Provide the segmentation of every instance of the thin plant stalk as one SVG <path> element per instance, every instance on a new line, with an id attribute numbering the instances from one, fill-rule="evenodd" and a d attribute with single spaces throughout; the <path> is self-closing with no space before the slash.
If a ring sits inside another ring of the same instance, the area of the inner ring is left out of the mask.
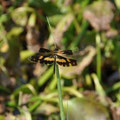
<path id="1" fill-rule="evenodd" d="M 67 102 L 67 120 L 69 120 L 69 111 L 68 104 L 68 100 Z"/>
<path id="2" fill-rule="evenodd" d="M 59 100 L 60 110 L 60 114 L 61 120 L 65 120 L 64 108 L 63 105 L 62 92 L 61 84 L 60 79 L 59 73 L 59 69 L 57 64 L 55 64 L 55 71 L 57 80 L 58 94 Z"/>
<path id="3" fill-rule="evenodd" d="M 100 82 L 101 82 L 101 50 L 100 46 L 101 42 L 101 37 L 99 33 L 96 35 L 96 40 L 97 54 L 96 60 L 97 62 L 97 67 L 96 65 L 97 69 L 96 67 L 97 71 L 97 75 Z"/>
<path id="4" fill-rule="evenodd" d="M 93 73 L 91 76 L 93 79 L 95 84 L 95 88 L 100 97 L 101 102 L 105 105 L 109 105 L 108 104 L 105 99 L 105 97 L 106 95 L 104 90 L 101 84 L 100 83 L 97 75 Z"/>
<path id="5" fill-rule="evenodd" d="M 54 71 L 56 75 L 57 81 L 58 92 L 59 102 L 60 110 L 60 114 L 61 120 L 65 120 L 64 108 L 63 105 L 62 92 L 60 78 L 58 65 L 56 64 L 56 60 L 55 58 L 54 67 Z M 48 24 L 51 31 L 51 35 L 52 33 L 52 31 L 51 26 L 49 20 L 48 16 L 47 18 L 46 16 Z M 56 42 L 54 36 L 52 35 L 52 36 L 54 40 L 55 48 L 56 46 Z M 60 0 L 62 1 L 64 0 Z"/>

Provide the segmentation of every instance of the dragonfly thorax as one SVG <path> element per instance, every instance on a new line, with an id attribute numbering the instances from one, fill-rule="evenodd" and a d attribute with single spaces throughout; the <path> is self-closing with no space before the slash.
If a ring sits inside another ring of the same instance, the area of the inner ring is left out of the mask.
<path id="1" fill-rule="evenodd" d="M 58 48 L 55 48 L 54 50 L 54 54 L 55 56 L 58 51 Z"/>

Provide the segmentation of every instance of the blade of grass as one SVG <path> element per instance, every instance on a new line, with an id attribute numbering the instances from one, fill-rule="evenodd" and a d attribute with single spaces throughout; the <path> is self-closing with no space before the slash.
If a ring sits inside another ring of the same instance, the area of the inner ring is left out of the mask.
<path id="1" fill-rule="evenodd" d="M 52 28 L 50 24 L 49 19 L 50 18 L 46 17 L 48 23 L 51 33 L 52 39 L 53 37 L 55 48 L 56 46 L 56 41 L 54 37 L 52 32 Z"/>
<path id="2" fill-rule="evenodd" d="M 59 98 L 60 112 L 61 120 L 65 120 L 64 110 L 63 105 L 62 92 L 60 78 L 59 73 L 59 69 L 57 64 L 55 64 L 55 71 L 57 80 L 58 94 Z"/>
<path id="3" fill-rule="evenodd" d="M 94 73 L 92 73 L 91 76 L 93 79 L 95 86 L 95 88 L 97 92 L 100 97 L 101 101 L 104 105 L 108 105 L 108 104 L 105 99 L 106 94 L 105 93 L 104 89 L 103 89 L 102 85 L 101 85 L 97 75 Z"/>
<path id="4" fill-rule="evenodd" d="M 101 85 L 97 76 L 95 73 L 92 73 L 91 76 L 93 79 L 95 86 L 95 88 L 97 92 L 100 96 L 105 96 L 105 92 Z"/>
<path id="5" fill-rule="evenodd" d="M 64 87 L 64 89 L 62 89 L 66 92 L 69 92 L 77 97 L 82 98 L 83 96 L 81 93 L 76 90 L 74 89 L 76 88 L 70 87 Z"/>
<path id="6" fill-rule="evenodd" d="M 35 54 L 35 53 L 28 50 L 25 50 L 20 52 L 20 56 L 21 62 L 33 55 Z"/>
<path id="7" fill-rule="evenodd" d="M 12 99 L 13 97 L 13 100 L 16 96 L 17 95 L 22 91 L 22 92 L 26 92 L 29 93 L 29 92 L 33 94 L 33 95 L 37 95 L 37 93 L 34 87 L 30 84 L 26 84 L 24 85 L 19 88 L 15 90 L 11 96 Z"/>
<path id="8" fill-rule="evenodd" d="M 39 100 L 37 101 L 32 105 L 29 107 L 29 111 L 32 112 L 36 110 L 40 105 L 42 102 L 43 101 Z"/>
<path id="9" fill-rule="evenodd" d="M 113 92 L 120 89 L 120 82 L 115 83 L 112 87 L 111 87 L 106 90 L 106 93 L 109 94 L 111 92 Z"/>
<path id="10" fill-rule="evenodd" d="M 52 76 L 53 72 L 53 66 L 52 66 L 41 76 L 40 77 L 39 81 L 38 79 L 38 84 L 40 88 L 46 81 L 47 83 L 47 79 L 48 81 L 51 76 Z"/>
<path id="11" fill-rule="evenodd" d="M 118 40 L 115 44 L 116 48 L 115 46 L 115 52 L 117 60 L 118 66 L 118 70 L 120 74 L 120 57 L 119 53 L 120 49 L 120 44 Z"/>
<path id="12" fill-rule="evenodd" d="M 97 75 L 100 82 L 101 82 L 101 47 L 100 49 L 101 38 L 99 32 L 96 36 L 96 40 L 97 54 L 96 58 L 97 64 L 96 68 L 97 67 L 96 69 L 97 71 Z"/>
<path id="13" fill-rule="evenodd" d="M 55 78 L 55 76 L 53 76 L 53 78 L 48 86 L 48 88 L 51 92 L 51 90 L 55 90 L 56 86 L 57 86 L 57 82 Z"/>
<path id="14" fill-rule="evenodd" d="M 65 120 L 64 110 L 63 105 L 62 92 L 60 78 L 59 73 L 59 69 L 57 64 L 56 63 L 56 58 L 54 64 L 55 72 L 57 80 L 58 94 L 59 99 L 60 113 L 61 120 Z M 51 31 L 51 27 L 48 17 L 46 17 L 47 19 L 48 24 L 50 28 Z M 54 40 L 54 44 L 56 48 L 56 42 L 53 35 L 52 36 Z M 52 35 L 52 32 L 51 33 Z"/>
<path id="15" fill-rule="evenodd" d="M 69 120 L 69 111 L 68 100 L 67 103 L 67 120 Z"/>
<path id="16" fill-rule="evenodd" d="M 57 92 L 53 92 L 55 93 L 51 93 L 45 96 L 40 96 L 42 95 L 37 96 L 33 96 L 33 97 L 29 99 L 29 103 L 36 103 L 38 101 L 47 102 L 51 103 L 49 102 L 57 104 L 56 103 L 58 104 L 59 102 L 58 103 L 58 98 L 56 98 Z M 31 105 L 30 107 L 32 107 Z"/>
<path id="17" fill-rule="evenodd" d="M 23 94 L 20 90 L 19 94 L 18 105 L 20 106 L 22 103 L 22 94 Z"/>

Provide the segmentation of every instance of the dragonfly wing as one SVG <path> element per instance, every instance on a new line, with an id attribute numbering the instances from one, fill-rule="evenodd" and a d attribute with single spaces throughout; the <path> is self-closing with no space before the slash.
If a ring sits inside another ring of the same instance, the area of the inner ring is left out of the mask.
<path id="1" fill-rule="evenodd" d="M 76 66 L 77 65 L 77 61 L 76 60 L 67 58 L 57 55 L 56 60 L 57 63 L 62 66 L 67 67 L 72 66 Z"/>
<path id="2" fill-rule="evenodd" d="M 37 63 L 37 62 L 43 64 L 49 64 L 47 65 L 53 64 L 54 60 L 54 57 L 49 55 L 47 56 L 42 56 L 41 54 L 37 53 L 37 54 L 31 57 L 30 60 L 31 61 Z"/>
<path id="3" fill-rule="evenodd" d="M 59 50 L 57 54 L 60 55 L 73 55 L 73 54 L 72 50 Z"/>
<path id="4" fill-rule="evenodd" d="M 40 48 L 39 52 L 42 53 L 46 53 L 47 52 L 48 53 L 52 51 L 49 50 L 44 48 Z"/>
<path id="5" fill-rule="evenodd" d="M 44 56 L 40 63 L 48 64 L 49 65 L 53 64 L 55 59 L 54 60 L 54 56 L 50 55 L 52 56 Z"/>

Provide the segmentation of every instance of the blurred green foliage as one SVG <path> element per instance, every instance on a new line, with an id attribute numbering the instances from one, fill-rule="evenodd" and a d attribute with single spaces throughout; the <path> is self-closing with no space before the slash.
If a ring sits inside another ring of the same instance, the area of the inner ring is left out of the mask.
<path id="1" fill-rule="evenodd" d="M 76 67 L 60 67 L 60 73 L 65 110 L 67 120 L 102 120 L 100 119 L 109 120 L 118 120 L 120 116 L 118 112 L 120 104 L 120 57 L 119 53 L 120 49 L 120 34 L 119 36 L 120 28 L 120 4 L 119 0 L 112 1 L 112 0 L 62 0 L 1 0 L 0 3 L 0 120 L 16 120 L 14 119 L 23 120 L 60 120 L 58 95 L 57 90 L 57 83 L 53 71 L 53 66 L 48 66 L 30 62 L 28 58 L 38 52 L 40 47 L 52 49 L 57 45 L 57 47 L 64 50 L 69 49 L 73 50 L 74 54 L 72 57 L 77 60 L 78 64 Z M 47 16 L 52 27 L 50 29 L 46 19 Z M 99 114 L 99 117 L 95 116 Z"/>

